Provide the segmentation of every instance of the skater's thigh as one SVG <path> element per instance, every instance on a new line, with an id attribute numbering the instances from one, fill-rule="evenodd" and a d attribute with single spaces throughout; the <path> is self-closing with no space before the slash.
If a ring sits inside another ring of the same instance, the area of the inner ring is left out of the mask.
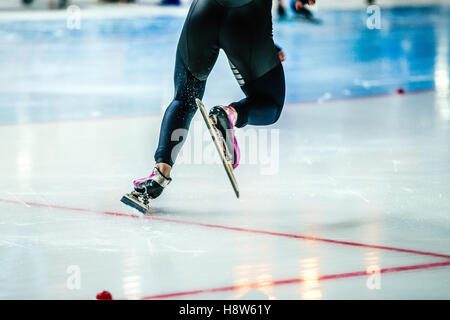
<path id="1" fill-rule="evenodd" d="M 219 53 L 218 33 L 220 22 L 224 13 L 223 8 L 214 0 L 194 0 L 192 3 L 181 34 L 178 45 L 178 50 L 183 61 L 187 69 L 199 80 L 206 80 L 216 61 Z"/>
<path id="2" fill-rule="evenodd" d="M 263 104 L 266 105 L 272 105 L 277 108 L 281 108 L 284 104 L 285 96 L 285 79 L 284 70 L 281 62 L 278 60 L 278 64 L 272 69 L 260 77 L 248 83 L 241 87 L 241 88 L 248 98 Z"/>
<path id="3" fill-rule="evenodd" d="M 272 36 L 271 2 L 262 0 L 255 0 L 243 6 L 228 9 L 228 13 L 224 18 L 219 34 L 219 41 L 229 60 L 235 76 L 241 86 L 257 79 L 271 70 L 279 63 L 278 53 L 275 47 Z"/>
<path id="4" fill-rule="evenodd" d="M 285 97 L 285 83 L 283 67 L 280 62 L 276 67 L 265 74 L 261 77 L 248 83 L 241 87 L 246 95 L 246 98 L 240 101 L 229 104 L 234 107 L 238 113 L 238 122 L 236 123 L 236 127 L 241 128 L 248 124 L 255 125 L 269 125 L 275 123 L 279 118 L 283 108 Z"/>

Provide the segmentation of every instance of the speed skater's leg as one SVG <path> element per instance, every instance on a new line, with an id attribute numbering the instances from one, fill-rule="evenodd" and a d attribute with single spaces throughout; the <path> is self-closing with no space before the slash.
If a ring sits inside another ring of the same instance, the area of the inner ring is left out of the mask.
<path id="1" fill-rule="evenodd" d="M 174 98 L 166 110 L 161 125 L 158 147 L 154 157 L 156 163 L 155 168 L 149 177 L 140 179 L 134 181 L 134 186 L 135 192 L 148 195 L 152 199 L 158 197 L 162 192 L 165 186 L 169 184 L 171 180 L 170 175 L 172 167 L 181 148 L 187 137 L 190 123 L 197 109 L 195 98 L 202 99 L 205 89 L 206 81 L 202 81 L 193 76 L 190 71 L 186 68 L 180 54 L 177 52 L 174 77 L 175 89 L 175 93 Z"/>
<path id="2" fill-rule="evenodd" d="M 163 163 L 172 167 L 180 150 L 182 145 L 187 137 L 188 130 L 192 119 L 197 109 L 195 98 L 202 99 L 205 90 L 206 80 L 202 81 L 193 76 L 191 72 L 186 67 L 179 53 L 177 53 L 176 63 L 174 76 L 175 88 L 175 93 L 174 98 L 166 110 L 162 121 L 161 126 L 158 147 L 154 156 L 156 163 Z"/>
<path id="3" fill-rule="evenodd" d="M 284 104 L 285 96 L 285 80 L 283 68 L 281 62 L 277 66 L 259 78 L 253 81 L 247 83 L 241 87 L 247 97 L 237 102 L 229 104 L 237 113 L 236 127 L 241 128 L 248 124 L 253 125 L 269 125 L 274 123 L 279 119 Z"/>
<path id="4" fill-rule="evenodd" d="M 209 114 L 214 125 L 219 131 L 223 141 L 225 155 L 233 164 L 234 169 L 239 165 L 240 153 L 234 130 L 236 127 L 240 128 L 248 124 L 255 125 L 269 125 L 275 123 L 280 116 L 283 107 L 285 96 L 285 82 L 283 69 L 280 62 L 277 66 L 256 80 L 245 83 L 242 87 L 242 89 L 248 97 L 238 102 L 232 103 L 228 106 L 217 106 L 212 108 Z M 233 72 L 236 70 L 232 66 Z"/>

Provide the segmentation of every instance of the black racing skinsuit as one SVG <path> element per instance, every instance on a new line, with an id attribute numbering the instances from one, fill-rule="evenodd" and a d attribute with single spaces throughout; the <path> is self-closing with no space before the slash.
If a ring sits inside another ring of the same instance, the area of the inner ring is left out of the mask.
<path id="1" fill-rule="evenodd" d="M 174 78 L 175 86 L 175 94 L 174 99 L 166 110 L 161 127 L 158 147 L 155 156 L 156 163 L 166 163 L 172 166 L 183 142 L 186 138 L 190 123 L 197 109 L 195 98 L 202 99 L 207 79 L 217 59 L 220 49 L 223 49 L 227 56 L 234 75 L 246 96 L 243 100 L 229 104 L 234 107 L 238 114 L 237 127 L 242 127 L 246 125 L 270 125 L 278 120 L 284 103 L 285 93 L 285 85 L 284 72 L 272 36 L 272 21 L 271 14 L 272 0 L 193 0 L 178 43 Z M 184 129 L 185 134 L 176 134 L 172 135 L 176 129 Z"/>

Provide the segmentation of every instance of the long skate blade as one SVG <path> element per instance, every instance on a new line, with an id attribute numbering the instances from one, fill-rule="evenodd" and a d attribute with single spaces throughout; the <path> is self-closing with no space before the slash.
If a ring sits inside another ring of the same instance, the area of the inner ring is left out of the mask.
<path id="1" fill-rule="evenodd" d="M 139 211 L 144 214 L 148 213 L 149 209 L 150 208 L 146 205 L 140 202 L 136 197 L 131 194 L 127 194 L 123 196 L 120 201 L 125 204 Z"/>
<path id="2" fill-rule="evenodd" d="M 211 136 L 214 143 L 219 154 L 226 172 L 234 190 L 236 197 L 239 198 L 239 191 L 236 179 L 234 177 L 232 164 L 228 162 L 220 145 L 220 140 L 211 121 L 203 104 L 200 99 L 196 98 L 196 103 L 200 110 Z"/>

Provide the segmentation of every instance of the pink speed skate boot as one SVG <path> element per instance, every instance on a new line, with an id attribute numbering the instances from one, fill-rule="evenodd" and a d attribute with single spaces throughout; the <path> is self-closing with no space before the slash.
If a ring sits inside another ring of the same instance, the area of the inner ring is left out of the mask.
<path id="1" fill-rule="evenodd" d="M 164 176 L 156 166 L 151 175 L 145 178 L 139 179 L 133 181 L 134 186 L 134 190 L 130 193 L 123 196 L 121 200 L 124 204 L 128 205 L 144 213 L 147 213 L 149 209 L 149 200 L 157 198 L 161 194 L 164 188 L 173 180 Z"/>
<path id="2" fill-rule="evenodd" d="M 235 135 L 234 128 L 236 123 L 237 117 L 237 113 L 232 107 L 228 106 L 215 106 L 209 111 L 209 116 L 216 129 L 218 130 L 223 141 L 225 156 L 233 165 L 234 170 L 239 164 L 240 156 L 240 152 L 237 141 Z"/>

